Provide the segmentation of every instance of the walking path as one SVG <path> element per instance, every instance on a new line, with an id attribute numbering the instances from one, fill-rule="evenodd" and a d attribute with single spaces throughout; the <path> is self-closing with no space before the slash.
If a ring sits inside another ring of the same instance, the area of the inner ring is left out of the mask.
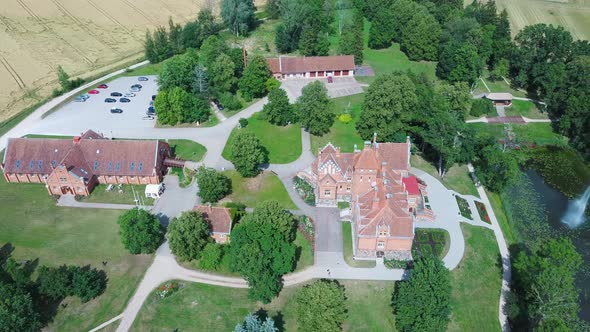
<path id="1" fill-rule="evenodd" d="M 465 123 L 519 123 L 523 124 L 530 123 L 551 123 L 551 119 L 531 119 L 526 117 L 520 116 L 505 116 L 503 117 L 482 117 L 475 119 L 466 120 Z"/>
<path id="2" fill-rule="evenodd" d="M 132 209 L 136 207 L 136 205 L 130 204 L 122 204 L 102 203 L 82 202 L 76 201 L 74 195 L 62 195 L 57 202 L 57 206 L 66 207 L 84 208 L 95 209 L 112 209 L 127 210 Z M 146 206 L 143 208 L 151 208 L 151 206 Z"/>

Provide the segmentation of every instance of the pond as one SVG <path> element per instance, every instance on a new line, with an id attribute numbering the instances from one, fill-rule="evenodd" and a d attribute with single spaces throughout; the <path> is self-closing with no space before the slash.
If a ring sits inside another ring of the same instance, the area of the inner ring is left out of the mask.
<path id="1" fill-rule="evenodd" d="M 573 230 L 566 225 L 561 220 L 567 210 L 569 202 L 568 198 L 560 192 L 554 189 L 545 183 L 542 176 L 533 170 L 528 170 L 526 173 L 532 183 L 534 188 L 541 196 L 542 202 L 544 203 L 547 214 L 548 220 L 552 229 L 558 233 L 566 236 L 570 238 L 584 259 L 584 265 L 580 274 L 577 279 L 577 286 L 580 290 L 581 303 L 581 310 L 580 317 L 586 321 L 590 321 L 590 272 L 590 233 L 590 222 L 587 217 L 585 222 L 577 228 Z"/>

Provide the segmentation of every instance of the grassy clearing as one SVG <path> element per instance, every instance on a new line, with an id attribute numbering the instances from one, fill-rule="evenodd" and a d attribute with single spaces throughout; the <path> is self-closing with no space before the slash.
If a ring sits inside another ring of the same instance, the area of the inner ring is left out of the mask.
<path id="1" fill-rule="evenodd" d="M 353 260 L 352 233 L 352 224 L 347 222 L 342 222 L 343 244 L 343 252 L 344 258 L 347 264 L 352 267 L 361 268 L 371 268 L 376 266 L 375 261 L 371 260 Z"/>
<path id="2" fill-rule="evenodd" d="M 264 172 L 253 178 L 244 178 L 236 171 L 225 171 L 224 174 L 230 178 L 232 182 L 232 194 L 226 197 L 223 201 L 230 201 L 242 203 L 249 207 L 254 207 L 260 202 L 268 200 L 277 200 L 285 209 L 295 209 L 297 208 L 289 196 L 287 191 L 278 177 L 270 172 Z"/>
<path id="3" fill-rule="evenodd" d="M 108 184 L 98 184 L 93 190 L 89 196 L 80 198 L 80 202 L 97 203 L 128 204 L 135 204 L 135 198 L 133 192 L 142 197 L 145 205 L 153 205 L 154 199 L 145 197 L 145 189 L 146 185 L 122 185 L 122 192 L 119 192 L 115 184 L 110 192 L 106 191 Z"/>
<path id="4" fill-rule="evenodd" d="M 142 308 L 131 330 L 136 331 L 164 331 L 177 329 L 181 331 L 231 331 L 250 312 L 254 312 L 261 309 L 280 326 L 280 331 L 297 331 L 296 293 L 303 285 L 286 288 L 270 303 L 265 305 L 261 303 L 250 300 L 245 289 L 235 289 L 195 283 L 187 283 L 181 282 L 184 286 L 176 293 L 164 299 L 158 300 L 153 292 Z M 343 331 L 395 331 L 394 324 L 394 317 L 391 311 L 390 300 L 393 290 L 394 282 L 344 281 L 340 283 L 346 288 L 348 317 L 343 326 Z"/>
<path id="5" fill-rule="evenodd" d="M 499 252 L 493 232 L 484 228 L 463 224 L 461 224 L 466 243 L 465 253 L 459 266 L 451 272 L 452 278 L 452 296 L 451 300 L 452 318 L 447 331 L 499 331 L 500 327 L 498 319 L 498 307 L 501 285 L 501 268 L 498 264 L 499 260 Z"/>
<path id="6" fill-rule="evenodd" d="M 524 143 L 535 143 L 538 145 L 554 145 L 563 146 L 567 145 L 567 138 L 553 131 L 550 123 L 529 123 L 527 124 L 511 124 L 512 128 L 517 140 Z M 483 132 L 487 133 L 498 140 L 502 140 L 507 139 L 504 130 L 504 124 L 472 123 L 468 125 L 475 128 L 476 132 Z"/>
<path id="7" fill-rule="evenodd" d="M 479 197 L 477 190 L 470 176 L 466 165 L 455 165 L 450 168 L 443 179 L 440 178 L 436 169 L 431 163 L 427 161 L 421 156 L 417 154 L 411 154 L 411 162 L 412 166 L 421 169 L 434 177 L 443 183 L 448 188 L 464 195 L 472 195 L 476 197 Z"/>
<path id="8" fill-rule="evenodd" d="M 392 46 L 386 49 L 378 50 L 373 50 L 366 47 L 364 52 L 365 62 L 373 68 L 376 74 L 381 74 L 393 71 L 406 71 L 410 70 L 416 73 L 425 73 L 430 79 L 435 79 L 435 73 L 436 63 L 423 61 L 419 62 L 410 61 L 404 53 L 400 49 L 400 45 L 395 42 Z"/>
<path id="9" fill-rule="evenodd" d="M 361 113 L 361 106 L 364 100 L 364 93 L 350 96 L 336 98 L 332 100 L 331 106 L 334 113 L 338 115 L 347 113 L 351 115 L 352 119 L 349 123 L 344 123 L 336 119 L 329 133 L 322 136 L 311 135 L 311 148 L 313 153 L 317 154 L 319 148 L 323 147 L 330 142 L 336 147 L 340 147 L 342 152 L 353 152 L 355 143 L 359 149 L 363 147 L 364 141 L 357 132 L 355 127 Z"/>
<path id="10" fill-rule="evenodd" d="M 517 100 L 512 100 L 512 106 L 505 109 L 507 116 L 516 116 L 520 115 L 528 118 L 535 119 L 547 119 L 548 117 L 546 113 L 542 113 L 533 102 L 529 101 Z"/>
<path id="11" fill-rule="evenodd" d="M 516 97 L 526 97 L 526 92 L 514 89 L 507 83 L 503 80 L 494 81 L 488 78 L 489 74 L 485 69 L 482 74 L 482 78 L 485 82 L 485 86 L 482 82 L 482 80 L 477 80 L 474 89 L 474 94 L 486 93 L 493 92 L 507 92 L 511 94 Z M 486 89 L 486 84 L 489 89 L 490 90 Z"/>
<path id="12" fill-rule="evenodd" d="M 301 128 L 296 124 L 285 126 L 276 126 L 264 120 L 260 120 L 255 116 L 249 118 L 247 127 L 240 129 L 234 129 L 230 135 L 222 153 L 222 155 L 225 159 L 230 160 L 230 148 L 235 136 L 241 130 L 254 133 L 269 153 L 269 163 L 284 164 L 297 160 L 301 154 Z"/>
<path id="13" fill-rule="evenodd" d="M 196 162 L 201 160 L 207 151 L 207 149 L 202 145 L 196 142 L 190 140 L 182 139 L 172 139 L 168 141 L 174 156 L 180 159 L 188 160 Z"/>
<path id="14" fill-rule="evenodd" d="M 485 191 L 489 199 L 491 206 L 501 228 L 504 237 L 508 243 L 509 246 L 518 243 L 518 239 L 511 226 L 505 213 L 502 201 L 499 195 L 495 193 L 490 191 Z"/>
<path id="15" fill-rule="evenodd" d="M 42 184 L 7 184 L 2 176 L 0 182 L 0 216 L 0 244 L 10 243 L 17 248 L 12 256 L 18 259 L 39 259 L 39 264 L 53 266 L 62 264 L 89 265 L 106 271 L 109 281 L 105 293 L 98 298 L 83 304 L 76 298 L 67 298 L 60 307 L 52 323 L 48 326 L 48 330 L 63 331 L 79 331 L 88 330 L 121 313 L 151 261 L 151 256 L 147 255 L 132 256 L 123 248 L 118 233 L 117 218 L 122 211 L 108 210 L 94 210 L 56 207 L 53 199 L 47 193 Z M 108 263 L 103 267 L 103 261 Z"/>

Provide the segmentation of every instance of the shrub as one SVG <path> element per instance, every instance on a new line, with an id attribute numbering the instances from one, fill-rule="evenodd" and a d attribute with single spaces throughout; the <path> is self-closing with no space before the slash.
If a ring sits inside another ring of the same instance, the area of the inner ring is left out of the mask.
<path id="1" fill-rule="evenodd" d="M 343 123 L 348 124 L 351 120 L 352 122 L 352 116 L 349 114 L 343 114 L 338 116 L 338 120 Z"/>
<path id="2" fill-rule="evenodd" d="M 62 298 L 71 295 L 72 289 L 72 270 L 63 265 L 57 268 L 42 266 L 39 270 L 39 274 L 37 281 L 40 293 L 55 299 Z"/>
<path id="3" fill-rule="evenodd" d="M 84 303 L 102 294 L 106 288 L 107 280 L 105 271 L 94 269 L 89 266 L 82 267 L 72 266 L 70 268 L 72 276 L 72 283 L 71 290 L 72 294 L 79 297 Z"/>
<path id="4" fill-rule="evenodd" d="M 412 268 L 412 261 L 401 260 L 393 259 L 384 259 L 384 264 L 387 268 L 392 269 L 408 269 Z"/>
<path id="5" fill-rule="evenodd" d="M 162 241 L 164 236 L 163 229 L 157 217 L 142 209 L 134 208 L 134 209 L 127 211 L 119 217 L 118 222 L 120 226 L 119 233 L 125 248 L 129 250 L 131 254 L 150 253 L 154 253 Z"/>
<path id="6" fill-rule="evenodd" d="M 219 97 L 219 102 L 223 105 L 225 109 L 232 111 L 240 110 L 243 106 L 238 97 L 228 92 L 224 92 L 226 93 L 222 93 Z"/>
<path id="7" fill-rule="evenodd" d="M 471 115 L 475 117 L 480 117 L 483 115 L 489 115 L 493 114 L 495 110 L 493 105 L 492 102 L 484 98 L 480 98 L 482 99 L 477 99 L 473 101 L 470 112 Z"/>
<path id="8" fill-rule="evenodd" d="M 223 256 L 223 249 L 221 245 L 216 243 L 208 243 L 204 248 L 201 253 L 201 257 L 199 261 L 200 267 L 206 270 L 216 270 L 220 263 Z"/>
<path id="9" fill-rule="evenodd" d="M 311 236 L 313 239 L 314 231 L 314 225 L 310 218 L 307 216 L 299 216 L 298 221 L 299 228 L 304 232 Z"/>
<path id="10" fill-rule="evenodd" d="M 266 86 L 267 91 L 269 92 L 279 87 L 281 83 L 276 79 L 276 78 L 272 77 L 268 79 L 265 84 Z"/>
<path id="11" fill-rule="evenodd" d="M 231 181 L 228 177 L 212 168 L 208 168 L 201 166 L 198 170 L 197 176 L 196 176 L 199 189 L 198 194 L 201 198 L 203 202 L 216 202 L 231 193 L 232 185 Z"/>
<path id="12" fill-rule="evenodd" d="M 170 249 L 179 259 L 187 261 L 199 258 L 202 250 L 212 240 L 210 236 L 210 228 L 209 223 L 205 221 L 202 214 L 197 211 L 185 211 L 178 217 L 173 219 L 169 226 L 167 235 L 169 242 Z"/>
<path id="13" fill-rule="evenodd" d="M 176 292 L 179 288 L 179 284 L 177 282 L 171 281 L 173 282 L 168 282 L 158 287 L 157 291 L 156 293 L 158 297 L 162 299 L 171 295 Z"/>
<path id="14" fill-rule="evenodd" d="M 314 189 L 308 182 L 301 178 L 297 176 L 293 178 L 295 187 L 299 194 L 303 199 L 306 203 L 312 206 L 315 206 L 315 193 Z"/>

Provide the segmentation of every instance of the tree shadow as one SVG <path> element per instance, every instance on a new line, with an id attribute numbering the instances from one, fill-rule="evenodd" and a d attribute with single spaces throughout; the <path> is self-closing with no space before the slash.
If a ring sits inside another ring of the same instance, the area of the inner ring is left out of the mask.
<path id="1" fill-rule="evenodd" d="M 16 249 L 14 247 L 10 242 L 6 243 L 1 247 L 0 248 L 0 266 L 2 266 L 6 263 L 7 259 L 11 256 L 12 252 Z"/>
<path id="2" fill-rule="evenodd" d="M 295 270 L 297 266 L 297 262 L 298 262 L 301 256 L 302 252 L 302 247 L 298 246 L 297 245 L 295 252 L 295 259 L 294 259 L 291 271 L 293 271 Z"/>
<path id="3" fill-rule="evenodd" d="M 278 311 L 272 318 L 274 322 L 275 328 L 277 328 L 278 332 L 285 332 L 285 325 L 284 316 L 281 311 Z"/>

